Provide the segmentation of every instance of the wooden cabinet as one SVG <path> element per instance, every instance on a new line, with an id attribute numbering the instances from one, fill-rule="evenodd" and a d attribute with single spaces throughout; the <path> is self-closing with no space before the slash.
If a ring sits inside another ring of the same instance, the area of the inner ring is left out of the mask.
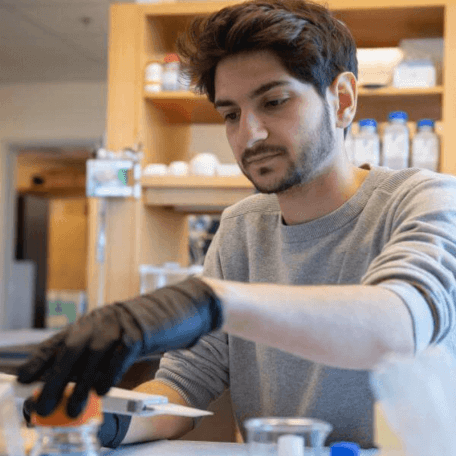
<path id="1" fill-rule="evenodd" d="M 211 13 L 234 2 L 202 2 L 185 2 L 149 4 L 112 4 L 110 18 L 107 133 L 108 148 L 116 149 L 130 146 L 139 141 L 144 145 L 144 165 L 154 162 L 169 163 L 174 160 L 188 160 L 190 156 L 190 138 L 192 126 L 200 124 L 222 125 L 221 118 L 206 99 L 189 92 L 165 92 L 148 94 L 143 91 L 145 66 L 149 62 L 175 50 L 175 40 L 195 15 Z M 218 211 L 223 207 L 251 193 L 254 189 L 244 177 L 230 179 L 158 178 L 145 177 L 142 201 L 109 201 L 107 213 L 107 253 L 105 266 L 102 272 L 95 261 L 96 217 L 91 217 L 89 279 L 89 303 L 93 308 L 99 295 L 104 303 L 133 296 L 139 291 L 138 267 L 141 263 L 160 264 L 166 261 L 177 261 L 184 265 L 188 262 L 187 213 L 195 211 Z M 388 88 L 376 90 L 360 89 L 357 119 L 368 117 L 386 121 L 388 112 L 398 109 L 406 110 L 412 123 L 423 117 L 430 117 L 438 121 L 437 128 L 442 140 L 441 172 L 456 174 L 456 154 L 453 149 L 456 139 L 456 85 L 454 77 L 456 66 L 456 55 L 451 50 L 456 48 L 456 0 L 384 0 L 377 2 L 370 0 L 330 0 L 326 3 L 352 31 L 359 47 L 396 47 L 403 38 L 445 38 L 443 84 L 431 89 L 398 89 Z M 91 215 L 96 213 L 98 202 L 91 201 Z M 102 283 L 103 294 L 98 294 Z"/>

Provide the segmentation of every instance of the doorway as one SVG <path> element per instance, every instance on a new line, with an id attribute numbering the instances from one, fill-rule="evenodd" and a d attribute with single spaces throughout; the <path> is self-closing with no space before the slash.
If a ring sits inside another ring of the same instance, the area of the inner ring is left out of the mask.
<path id="1" fill-rule="evenodd" d="M 94 148 L 85 146 L 47 147 L 31 147 L 16 148 L 15 211 L 13 275 L 11 280 L 21 283 L 21 287 L 11 287 L 21 292 L 22 296 L 10 296 L 10 304 L 14 310 L 12 317 L 12 330 L 22 327 L 45 328 L 62 326 L 75 319 L 77 314 L 84 311 L 87 282 L 88 228 L 88 214 L 87 199 L 85 195 L 85 177 L 86 161 L 94 156 Z M 25 294 L 27 286 L 30 292 Z"/>

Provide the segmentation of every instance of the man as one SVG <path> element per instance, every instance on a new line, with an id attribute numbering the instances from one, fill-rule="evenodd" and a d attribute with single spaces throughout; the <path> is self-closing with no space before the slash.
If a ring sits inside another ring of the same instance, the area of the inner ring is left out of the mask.
<path id="1" fill-rule="evenodd" d="M 344 151 L 344 132 L 355 117 L 357 98 L 356 48 L 349 30 L 320 5 L 296 0 L 267 0 L 250 2 L 226 8 L 194 26 L 179 43 L 180 53 L 200 91 L 206 94 L 225 120 L 227 139 L 242 170 L 260 192 L 226 210 L 206 258 L 204 275 L 138 299 L 101 308 L 41 347 L 40 352 L 20 372 L 19 381 L 30 382 L 44 375 L 47 381 L 36 408 L 43 414 L 50 412 L 69 378 L 76 377 L 78 384 L 68 411 L 77 415 L 91 386 L 102 395 L 116 382 L 139 354 L 167 350 L 155 379 L 140 386 L 137 390 L 167 395 L 171 401 L 204 409 L 229 386 L 237 423 L 253 416 L 310 416 L 328 421 L 335 427 L 325 443 L 349 439 L 364 448 L 374 447 L 373 402 L 367 375 L 388 353 L 413 354 L 433 343 L 452 344 L 449 335 L 454 326 L 456 251 L 456 179 L 415 169 L 396 171 L 366 165 L 359 169 L 350 163 Z M 186 417 L 135 419 L 116 430 L 115 443 L 178 437 L 192 428 L 194 422 Z"/>

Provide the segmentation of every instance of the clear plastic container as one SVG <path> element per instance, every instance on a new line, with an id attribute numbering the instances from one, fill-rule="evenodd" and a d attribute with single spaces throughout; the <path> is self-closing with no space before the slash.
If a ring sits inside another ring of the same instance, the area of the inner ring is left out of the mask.
<path id="1" fill-rule="evenodd" d="M 383 139 L 383 165 L 392 169 L 403 169 L 409 167 L 409 146 L 410 136 L 409 129 L 407 125 L 407 121 L 408 117 L 406 113 L 402 111 L 397 111 L 389 113 L 389 121 L 384 130 Z"/>
<path id="2" fill-rule="evenodd" d="M 433 171 L 438 172 L 439 168 L 440 144 L 438 135 L 434 132 L 434 121 L 427 119 L 418 120 L 417 127 L 417 132 L 413 138 L 412 145 L 411 166 L 427 169 Z"/>
<path id="3" fill-rule="evenodd" d="M 193 265 L 189 267 L 181 267 L 178 263 L 172 262 L 168 262 L 161 266 L 147 265 L 140 265 L 139 271 L 140 275 L 140 294 L 149 293 L 156 289 L 185 280 L 188 276 L 203 273 L 203 266 L 197 265 Z"/>
<path id="4" fill-rule="evenodd" d="M 373 119 L 363 119 L 359 121 L 359 132 L 355 137 L 355 145 L 354 150 L 353 163 L 357 166 L 367 163 L 378 166 L 381 164 L 380 147 L 380 139 L 377 130 L 377 122 Z"/>
<path id="5" fill-rule="evenodd" d="M 332 425 L 326 422 L 317 419 L 305 418 L 277 418 L 254 418 L 245 421 L 244 425 L 247 432 L 247 440 L 249 456 L 281 456 L 285 451 L 290 456 L 299 456 L 302 454 L 309 456 L 323 456 L 323 451 L 324 443 L 328 435 L 332 429 Z"/>
<path id="6" fill-rule="evenodd" d="M 31 414 L 31 424 L 35 426 L 37 435 L 37 439 L 35 444 L 31 451 L 29 456 L 58 456 L 62 455 L 75 456 L 98 456 L 100 452 L 100 444 L 97 435 L 100 426 L 102 422 L 102 411 L 101 398 L 95 394 L 91 392 L 86 406 L 82 412 L 75 418 L 70 418 L 66 411 L 67 400 L 72 392 L 72 388 L 70 385 L 66 390 L 63 398 L 55 410 L 50 415 L 43 417 L 33 412 Z"/>

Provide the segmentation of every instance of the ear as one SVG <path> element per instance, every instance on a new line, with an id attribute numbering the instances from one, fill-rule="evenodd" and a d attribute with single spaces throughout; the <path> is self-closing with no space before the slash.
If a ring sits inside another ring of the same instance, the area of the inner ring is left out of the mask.
<path id="1" fill-rule="evenodd" d="M 353 73 L 349 72 L 343 72 L 338 75 L 328 89 L 330 97 L 330 104 L 332 101 L 336 118 L 336 127 L 344 129 L 350 125 L 355 117 L 357 105 L 357 98 L 358 94 L 357 89 L 357 80 Z"/>

